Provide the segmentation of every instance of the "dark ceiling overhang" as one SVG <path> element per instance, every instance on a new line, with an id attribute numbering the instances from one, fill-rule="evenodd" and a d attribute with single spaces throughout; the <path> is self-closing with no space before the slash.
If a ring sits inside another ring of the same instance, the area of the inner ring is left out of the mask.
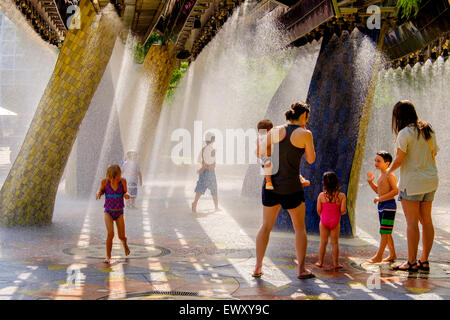
<path id="1" fill-rule="evenodd" d="M 388 31 L 384 41 L 384 51 L 391 60 L 397 59 L 404 56 L 421 49 L 442 36 L 450 32 L 450 6 L 448 0 L 430 0 L 422 2 L 418 15 L 403 23 L 396 28 Z"/>
<path id="2" fill-rule="evenodd" d="M 262 16 L 278 7 L 280 14 L 276 15 L 288 32 L 292 45 L 300 46 L 323 36 L 326 32 L 339 33 L 344 30 L 351 30 L 355 27 L 365 28 L 365 20 L 369 15 L 366 10 L 371 5 L 375 4 L 381 8 L 382 21 L 389 23 L 388 29 L 384 42 L 384 50 L 389 58 L 394 60 L 421 49 L 450 31 L 450 6 L 448 0 L 423 0 L 418 15 L 406 21 L 397 18 L 396 8 L 397 0 L 265 0 L 259 1 L 255 0 L 250 7 L 250 14 L 255 22 Z M 232 13 L 234 8 L 240 5 L 244 0 L 90 0 L 98 11 L 111 2 L 119 15 L 143 43 L 153 31 L 169 34 L 176 43 L 176 52 L 190 51 L 194 59 L 218 31 Z M 28 22 L 42 39 L 57 46 L 64 39 L 67 31 L 67 20 L 71 13 L 70 6 L 78 0 L 2 0 L 14 6 L 27 18 Z"/>

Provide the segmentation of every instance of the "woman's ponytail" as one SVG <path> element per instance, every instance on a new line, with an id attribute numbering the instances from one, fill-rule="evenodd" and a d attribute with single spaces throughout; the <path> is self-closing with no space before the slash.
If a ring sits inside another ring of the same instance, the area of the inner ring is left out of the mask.
<path id="1" fill-rule="evenodd" d="M 294 116 L 295 114 L 293 110 L 291 109 L 286 111 L 285 111 L 284 115 L 285 115 L 286 120 L 294 120 Z"/>
<path id="2" fill-rule="evenodd" d="M 308 115 L 310 111 L 310 109 L 309 105 L 305 102 L 296 102 L 291 105 L 291 108 L 284 113 L 286 120 L 295 120 L 299 119 L 302 114 L 306 112 L 307 112 Z"/>
<path id="3" fill-rule="evenodd" d="M 431 133 L 435 132 L 432 129 L 430 124 L 422 120 L 418 120 L 417 123 L 417 128 L 422 135 L 423 133 L 424 138 L 428 141 L 431 137 Z"/>

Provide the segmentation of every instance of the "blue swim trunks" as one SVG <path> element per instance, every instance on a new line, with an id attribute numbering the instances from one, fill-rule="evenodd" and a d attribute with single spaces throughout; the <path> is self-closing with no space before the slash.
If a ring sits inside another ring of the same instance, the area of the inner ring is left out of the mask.
<path id="1" fill-rule="evenodd" d="M 211 170 L 206 169 L 200 173 L 195 190 L 195 194 L 196 193 L 204 194 L 207 188 L 210 190 L 212 196 L 216 196 L 217 194 L 217 184 L 215 172 Z"/>
<path id="2" fill-rule="evenodd" d="M 391 200 L 381 201 L 383 202 L 378 202 L 378 209 L 380 225 L 380 234 L 392 234 L 394 224 L 397 205 L 396 204 L 395 199 L 389 199 Z"/>

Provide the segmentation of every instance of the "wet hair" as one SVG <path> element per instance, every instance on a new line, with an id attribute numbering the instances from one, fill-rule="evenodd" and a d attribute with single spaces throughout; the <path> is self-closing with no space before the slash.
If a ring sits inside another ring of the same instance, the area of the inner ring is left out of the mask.
<path id="1" fill-rule="evenodd" d="M 407 100 L 401 100 L 394 105 L 392 116 L 392 129 L 393 133 L 397 136 L 399 131 L 411 124 L 417 129 L 418 133 L 418 139 L 422 133 L 426 140 L 429 140 L 433 131 L 430 124 L 418 118 L 417 113 L 414 106 L 412 102 Z"/>
<path id="2" fill-rule="evenodd" d="M 393 158 L 391 154 L 389 152 L 385 151 L 380 151 L 376 153 L 379 156 L 386 162 L 389 162 L 389 165 L 388 168 L 392 162 Z"/>
<path id="3" fill-rule="evenodd" d="M 331 171 L 328 171 L 323 174 L 322 182 L 324 191 L 325 191 L 329 202 L 332 202 L 333 199 L 340 190 L 341 187 L 337 176 L 335 172 Z"/>
<path id="4" fill-rule="evenodd" d="M 257 127 L 258 131 L 260 130 L 264 130 L 268 131 L 272 129 L 273 128 L 273 124 L 271 120 L 267 119 L 265 119 L 258 122 Z"/>
<path id="5" fill-rule="evenodd" d="M 302 114 L 306 112 L 307 112 L 307 116 L 310 112 L 310 108 L 309 105 L 305 102 L 300 102 L 300 101 L 292 104 L 289 110 L 285 111 L 284 115 L 285 115 L 286 120 L 295 120 L 299 119 Z"/>
<path id="6" fill-rule="evenodd" d="M 119 165 L 115 164 L 110 164 L 107 169 L 106 176 L 107 179 L 111 180 L 115 178 L 119 175 L 121 174 L 121 170 Z"/>

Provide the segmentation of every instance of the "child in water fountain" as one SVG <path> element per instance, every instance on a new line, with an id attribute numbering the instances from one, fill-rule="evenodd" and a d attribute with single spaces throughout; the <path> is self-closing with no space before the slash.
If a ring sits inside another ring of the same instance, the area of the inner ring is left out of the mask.
<path id="1" fill-rule="evenodd" d="M 128 151 L 126 154 L 126 158 L 122 166 L 123 175 L 126 180 L 128 184 L 128 190 L 131 198 L 127 202 L 127 207 L 136 208 L 135 204 L 135 200 L 137 196 L 138 186 L 138 182 L 142 188 L 142 176 L 139 165 L 137 161 L 137 152 L 133 151 Z"/>
<path id="2" fill-rule="evenodd" d="M 215 211 L 219 211 L 218 203 L 217 190 L 217 184 L 215 172 L 215 150 L 213 146 L 214 140 L 215 142 L 215 137 L 212 133 L 208 132 L 205 138 L 206 145 L 202 149 L 199 155 L 198 162 L 200 162 L 202 166 L 197 172 L 199 176 L 195 190 L 196 195 L 193 203 L 192 204 L 192 212 L 195 213 L 197 212 L 197 204 L 200 198 L 206 191 L 206 189 L 209 189 L 213 198 L 214 203 L 215 207 Z"/>
<path id="3" fill-rule="evenodd" d="M 393 173 L 388 174 L 387 171 L 392 161 L 392 155 L 385 151 L 380 151 L 376 154 L 375 161 L 375 168 L 381 172 L 376 184 L 372 183 L 376 176 L 371 172 L 367 173 L 367 179 L 370 186 L 378 195 L 374 200 L 374 204 L 378 203 L 378 209 L 380 225 L 380 230 L 381 238 L 379 248 L 376 254 L 372 258 L 365 260 L 370 263 L 389 262 L 395 261 L 396 257 L 395 249 L 392 234 L 396 211 L 396 203 L 394 197 L 398 192 L 397 182 Z M 390 254 L 387 258 L 382 259 L 386 244 L 389 248 Z"/>
<path id="4" fill-rule="evenodd" d="M 100 188 L 96 195 L 96 200 L 100 199 L 103 194 L 105 194 L 104 214 L 104 218 L 107 231 L 106 250 L 106 258 L 103 263 L 110 264 L 111 260 L 111 256 L 114 234 L 114 220 L 116 223 L 119 238 L 123 245 L 124 250 L 126 257 L 131 253 L 127 244 L 127 239 L 125 233 L 125 223 L 123 215 L 124 198 L 129 200 L 130 196 L 127 192 L 127 184 L 125 179 L 121 177 L 121 170 L 118 164 L 110 164 L 107 169 L 106 178 L 102 180 Z"/>
<path id="5" fill-rule="evenodd" d="M 330 171 L 324 173 L 322 178 L 323 192 L 320 193 L 317 199 L 317 211 L 320 218 L 320 237 L 319 260 L 315 265 L 321 268 L 323 264 L 329 237 L 331 238 L 333 265 L 334 269 L 337 270 L 343 267 L 339 262 L 339 246 L 338 242 L 340 230 L 340 223 L 341 215 L 346 214 L 346 197 L 344 193 L 340 192 L 340 184 L 336 173 Z"/>
<path id="6" fill-rule="evenodd" d="M 256 153 L 261 163 L 264 170 L 265 177 L 266 183 L 265 188 L 268 190 L 274 190 L 271 177 L 272 173 L 271 150 L 271 146 L 267 144 L 267 135 L 272 128 L 273 128 L 273 124 L 271 120 L 265 119 L 258 122 L 257 127 L 258 133 L 257 148 Z M 305 179 L 300 173 L 299 177 L 301 182 L 304 187 L 310 186 L 310 181 Z"/>

